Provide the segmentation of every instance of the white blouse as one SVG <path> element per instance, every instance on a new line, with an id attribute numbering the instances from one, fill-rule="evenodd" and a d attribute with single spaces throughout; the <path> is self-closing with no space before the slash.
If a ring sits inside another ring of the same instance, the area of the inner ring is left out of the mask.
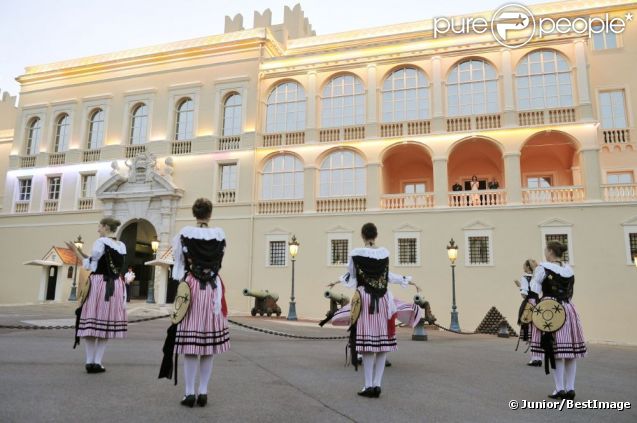
<path id="1" fill-rule="evenodd" d="M 529 284 L 532 291 L 537 293 L 541 298 L 542 290 L 542 283 L 546 276 L 545 268 L 550 270 L 566 278 L 570 277 L 574 275 L 574 273 L 572 269 L 569 265 L 565 263 L 561 266 L 559 264 L 550 262 L 541 262 L 535 269 L 533 276 Z"/>
<path id="2" fill-rule="evenodd" d="M 360 248 L 355 248 L 350 252 L 348 262 L 348 272 L 341 276 L 339 280 L 342 284 L 348 288 L 356 288 L 357 284 L 356 273 L 353 261 L 352 256 L 361 256 L 381 260 L 389 257 L 389 251 L 384 247 L 375 248 L 364 247 Z M 390 272 L 388 274 L 388 283 L 399 284 L 404 288 L 407 287 L 412 278 L 411 276 L 404 276 Z"/>
<path id="3" fill-rule="evenodd" d="M 525 273 L 520 277 L 519 281 L 520 287 L 520 293 L 524 295 L 528 295 L 529 287 L 530 282 L 527 279 L 528 275 L 529 276 L 533 277 L 531 273 Z"/>
<path id="4" fill-rule="evenodd" d="M 117 241 L 107 237 L 99 237 L 94 243 L 92 247 L 91 253 L 89 257 L 83 260 L 83 267 L 88 270 L 94 272 L 97 270 L 98 262 L 104 253 L 105 249 L 105 244 L 116 251 L 120 254 L 125 255 L 126 253 L 126 248 L 125 244 L 120 241 Z"/>

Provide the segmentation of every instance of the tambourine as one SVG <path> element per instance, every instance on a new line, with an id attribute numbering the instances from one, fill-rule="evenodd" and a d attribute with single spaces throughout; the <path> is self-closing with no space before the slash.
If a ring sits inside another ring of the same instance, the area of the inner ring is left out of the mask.
<path id="1" fill-rule="evenodd" d="M 540 331 L 550 333 L 558 331 L 565 323 L 566 319 L 566 313 L 564 307 L 558 301 L 548 298 L 547 299 L 543 299 L 537 303 L 533 310 L 532 322 Z"/>
<path id="2" fill-rule="evenodd" d="M 187 283 L 182 281 L 178 286 L 176 296 L 174 302 L 174 311 L 170 314 L 170 318 L 173 324 L 177 324 L 181 322 L 185 316 L 189 308 L 191 300 L 191 294 L 189 285 Z"/>

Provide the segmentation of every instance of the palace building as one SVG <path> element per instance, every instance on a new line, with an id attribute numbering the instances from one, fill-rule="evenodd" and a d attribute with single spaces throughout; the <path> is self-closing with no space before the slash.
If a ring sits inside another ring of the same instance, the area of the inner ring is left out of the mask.
<path id="1" fill-rule="evenodd" d="M 127 261 L 137 272 L 132 296 L 170 303 L 177 283 L 168 277 L 172 258 L 170 241 L 180 228 L 193 222 L 190 207 L 198 196 L 213 200 L 213 223 L 225 229 L 228 245 L 222 269 L 230 312 L 249 313 L 254 300 L 242 295 L 243 288 L 275 291 L 285 315 L 292 286 L 292 264 L 287 245 L 294 234 L 300 243 L 294 278 L 298 318 L 321 319 L 330 305 L 323 295 L 327 284 L 346 271 L 348 250 L 361 245 L 360 227 L 371 220 L 379 227 L 379 243 L 391 251 L 391 271 L 414 276 L 442 325 L 448 325 L 452 299 L 451 269 L 446 248 L 452 237 L 459 247 L 454 280 L 461 329 L 474 330 L 493 305 L 515 326 L 521 296 L 512 281 L 520 277 L 525 258 L 542 259 L 545 242 L 556 239 L 568 244 L 568 261 L 576 273 L 575 298 L 587 337 L 593 341 L 637 344 L 630 318 L 637 293 L 637 209 L 635 108 L 637 104 L 637 21 L 637 3 L 624 0 L 573 0 L 528 6 L 537 20 L 541 18 L 618 17 L 626 23 L 622 33 L 569 31 L 535 36 L 518 49 L 502 46 L 491 33 L 450 33 L 434 38 L 432 17 L 413 22 L 317 36 L 300 6 L 285 9 L 283 24 L 272 24 L 271 12 L 254 13 L 254 28 L 245 29 L 242 16 L 226 17 L 224 34 L 29 67 L 17 79 L 21 86 L 18 105 L 6 92 L 0 103 L 0 256 L 3 262 L 0 303 L 11 304 L 50 300 L 67 301 L 79 278 L 63 244 L 81 235 L 86 251 L 97 237 L 97 222 L 106 214 L 122 221 L 118 236 L 127 245 Z M 409 301 L 416 292 L 394 287 L 396 296 Z M 491 17 L 493 10 L 465 15 Z M 470 190 L 473 175 L 480 189 Z"/>

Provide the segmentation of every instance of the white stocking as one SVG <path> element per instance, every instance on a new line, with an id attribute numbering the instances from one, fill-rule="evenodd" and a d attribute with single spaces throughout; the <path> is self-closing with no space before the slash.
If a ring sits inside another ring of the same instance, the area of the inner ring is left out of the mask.
<path id="1" fill-rule="evenodd" d="M 576 375 L 576 359 L 565 359 L 565 391 L 574 390 L 574 387 Z"/>
<path id="2" fill-rule="evenodd" d="M 102 338 L 97 338 L 96 341 L 95 357 L 95 361 L 93 361 L 97 364 L 102 364 L 102 360 L 107 344 L 108 339 Z"/>
<path id="3" fill-rule="evenodd" d="M 213 367 L 213 355 L 207 355 L 205 356 L 201 356 L 200 361 L 200 374 L 199 387 L 198 394 L 207 394 L 208 383 L 210 379 L 212 373 Z"/>
<path id="4" fill-rule="evenodd" d="M 555 386 L 556 392 L 564 390 L 564 381 L 565 359 L 556 359 L 556 367 L 553 371 L 553 375 Z"/>
<path id="5" fill-rule="evenodd" d="M 84 340 L 85 347 L 86 353 L 86 364 L 93 364 L 95 361 L 96 339 L 97 338 L 91 337 L 85 337 Z"/>
<path id="6" fill-rule="evenodd" d="M 198 358 L 196 355 L 184 355 L 184 367 L 185 389 L 185 395 L 194 395 L 195 393 L 194 387 L 195 383 L 195 379 L 197 370 Z"/>
<path id="7" fill-rule="evenodd" d="M 374 373 L 373 386 L 380 387 L 381 385 L 383 375 L 387 356 L 387 352 L 380 352 L 376 354 L 375 367 Z"/>
<path id="8" fill-rule="evenodd" d="M 374 358 L 374 353 L 370 353 L 364 352 L 362 354 L 363 366 L 365 381 L 365 388 L 372 387 L 373 385 L 373 376 Z"/>

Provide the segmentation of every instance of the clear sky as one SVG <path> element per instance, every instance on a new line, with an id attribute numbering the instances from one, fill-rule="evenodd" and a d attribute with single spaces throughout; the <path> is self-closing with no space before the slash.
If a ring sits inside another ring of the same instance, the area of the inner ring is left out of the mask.
<path id="1" fill-rule="evenodd" d="M 273 25 L 282 22 L 284 5 L 292 7 L 299 1 L 263 0 L 237 0 L 231 1 L 205 0 L 0 0 L 0 90 L 17 94 L 20 88 L 14 78 L 23 73 L 25 66 L 50 62 L 223 33 L 225 15 L 243 14 L 245 28 L 252 28 L 253 11 L 271 9 Z M 325 34 L 466 13 L 494 9 L 509 2 L 505 0 L 483 0 L 479 1 L 459 0 L 401 0 L 396 2 L 384 0 L 302 0 L 301 6 L 317 34 Z M 538 0 L 521 0 L 522 5 L 546 2 Z"/>

